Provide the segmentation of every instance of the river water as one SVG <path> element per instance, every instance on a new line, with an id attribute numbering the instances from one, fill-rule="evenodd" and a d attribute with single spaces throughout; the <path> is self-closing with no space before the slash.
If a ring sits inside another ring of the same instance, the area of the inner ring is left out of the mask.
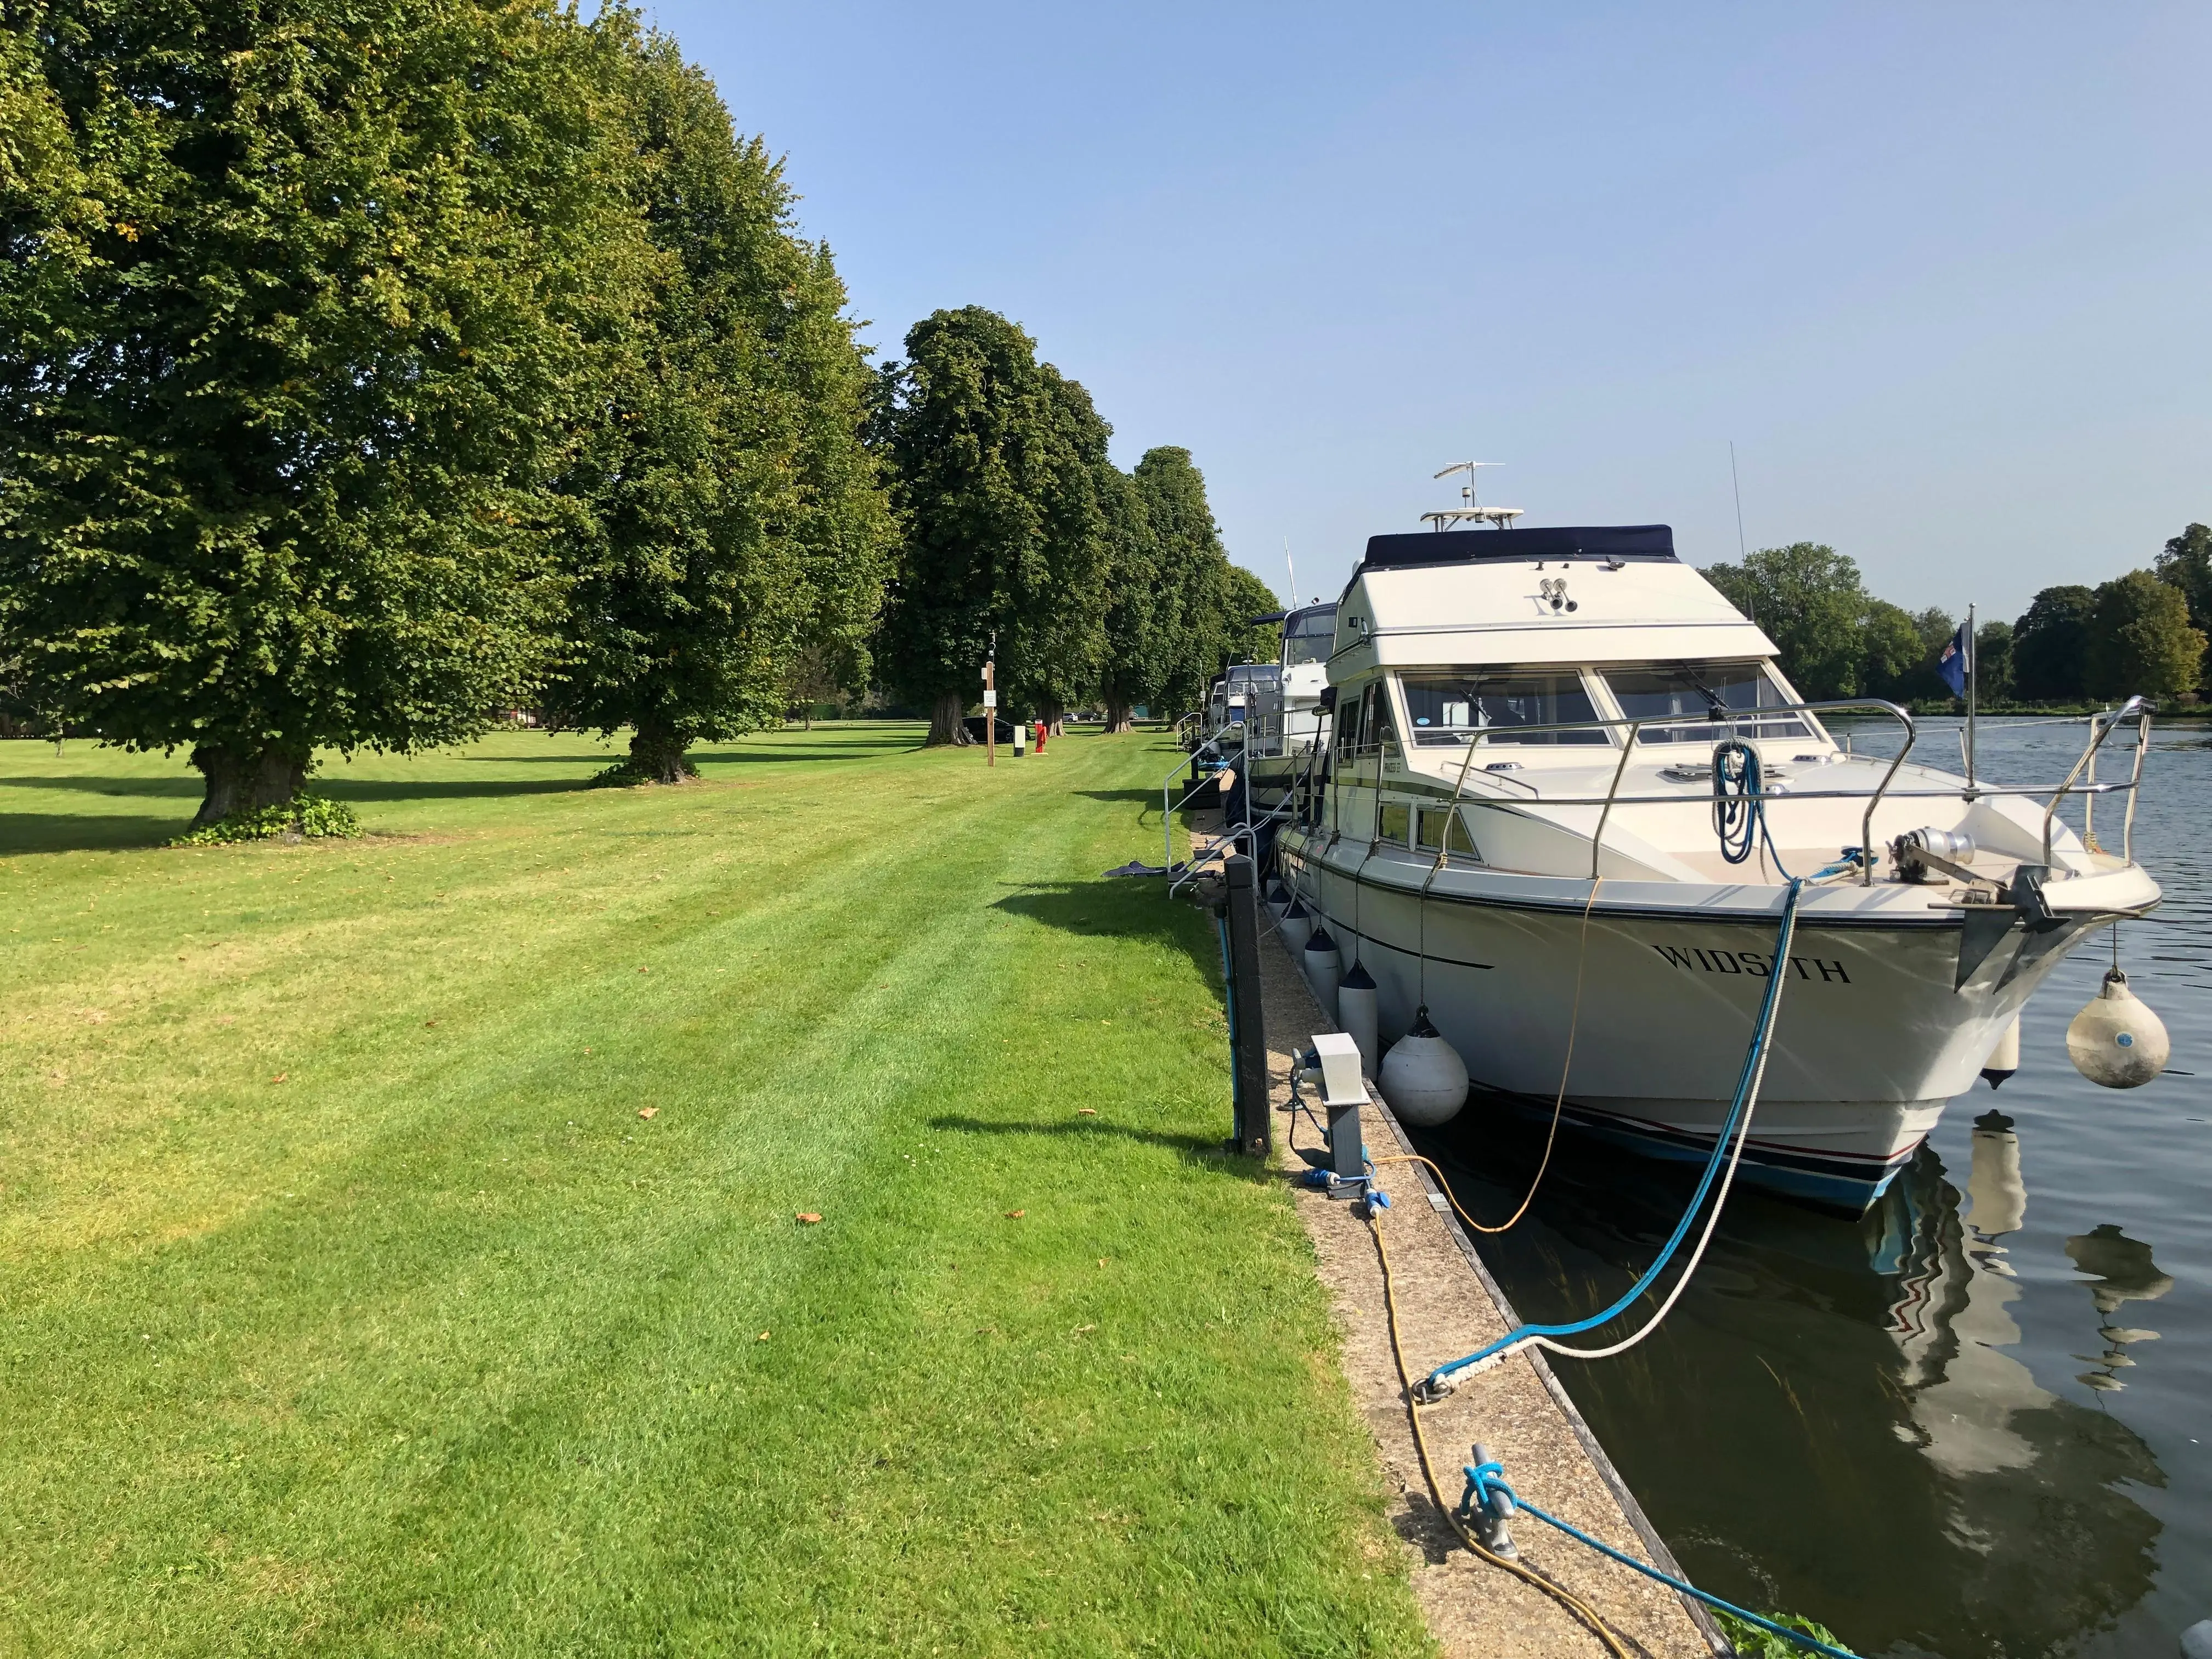
<path id="1" fill-rule="evenodd" d="M 2112 959 L 2105 933 L 2064 961 L 2027 1008 L 2020 1073 L 1994 1095 L 1984 1082 L 1952 1103 L 1935 1135 L 1868 1217 L 1849 1221 L 1740 1190 L 1694 1281 L 1661 1330 L 1628 1355 L 1553 1364 L 1692 1581 L 1732 1599 L 1813 1615 L 1866 1656 L 2173 1656 L 2179 1632 L 2212 1613 L 2212 737 L 2179 729 L 2153 734 L 2135 850 L 2165 888 L 2163 908 L 2121 931 L 2120 963 L 2174 1039 L 2169 1072 L 2139 1091 L 2106 1091 L 2081 1079 L 2066 1058 L 2063 1031 Z M 1481 1248 L 1525 1319 L 1561 1321 L 1601 1307 L 1646 1266 L 1679 1215 L 1695 1174 L 1566 1142 L 1525 1221 Z M 1541 1140 L 1473 1109 L 1421 1139 L 1477 1216 L 1508 1214 L 1532 1174 Z M 2080 725 L 1995 730 L 1983 726 L 1979 770 L 1996 780 L 2056 781 L 2080 750 Z M 1950 726 L 1925 721 L 1918 756 L 1957 757 Z M 2117 848 L 2119 806 L 2108 804 L 2095 827 Z M 1883 733 L 1861 727 L 1857 748 L 1894 752 Z"/>

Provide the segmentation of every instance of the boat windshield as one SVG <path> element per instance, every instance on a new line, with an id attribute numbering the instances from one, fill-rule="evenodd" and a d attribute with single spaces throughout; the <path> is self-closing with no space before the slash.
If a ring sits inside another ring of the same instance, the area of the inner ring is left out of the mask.
<path id="1" fill-rule="evenodd" d="M 1282 663 L 1286 667 L 1327 662 L 1333 649 L 1335 625 L 1335 606 L 1330 605 L 1295 611 L 1286 623 Z"/>
<path id="2" fill-rule="evenodd" d="M 1784 705 L 1793 701 L 1760 663 L 1692 663 L 1605 671 L 1605 678 L 1626 717 L 1634 718 L 1681 716 L 1681 722 L 1641 728 L 1641 743 L 1711 743 L 1726 738 L 1804 738 L 1812 733 L 1801 716 L 1744 719 L 1742 713 Z"/>
<path id="3" fill-rule="evenodd" d="M 1573 671 L 1512 671 L 1482 674 L 1407 674 L 1401 682 L 1415 744 L 1422 746 L 1480 744 L 1607 744 L 1610 740 L 1606 732 L 1595 725 L 1578 730 L 1517 732 L 1518 727 L 1568 726 L 1600 718 L 1579 673 Z"/>

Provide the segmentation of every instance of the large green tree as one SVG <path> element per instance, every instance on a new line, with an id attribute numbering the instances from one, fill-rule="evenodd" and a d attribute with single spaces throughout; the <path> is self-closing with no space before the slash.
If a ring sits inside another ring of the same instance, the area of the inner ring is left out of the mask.
<path id="1" fill-rule="evenodd" d="M 1146 452 L 1133 472 L 1133 482 L 1143 503 L 1158 563 L 1159 678 L 1157 693 L 1163 713 L 1182 713 L 1202 707 L 1225 653 L 1224 634 L 1231 616 L 1231 567 L 1208 503 L 1202 474 L 1187 448 L 1164 445 Z"/>
<path id="2" fill-rule="evenodd" d="M 2159 579 L 2179 589 L 2187 601 L 2191 624 L 2201 632 L 2212 634 L 2212 526 L 2192 522 L 2179 535 L 2169 539 L 2155 562 L 2154 573 Z"/>
<path id="3" fill-rule="evenodd" d="M 1270 662 L 1280 660 L 1281 631 L 1279 623 L 1258 620 L 1280 611 L 1281 601 L 1264 580 L 1242 566 L 1231 564 L 1227 571 L 1226 599 L 1216 670 L 1237 662 Z"/>
<path id="4" fill-rule="evenodd" d="M 2014 695 L 2013 671 L 2014 625 L 2002 619 L 1981 623 L 1977 631 L 1975 666 L 1978 683 L 1978 697 L 1992 702 L 2008 699 Z"/>
<path id="5" fill-rule="evenodd" d="M 2098 587 L 2088 619 L 2085 680 L 2091 696 L 2115 699 L 2136 693 L 2159 698 L 2176 696 L 2196 686 L 2206 646 L 2206 635 L 2191 626 L 2186 599 L 2178 586 L 2161 581 L 2149 571 L 2136 570 Z"/>
<path id="6" fill-rule="evenodd" d="M 1109 467 L 1100 479 L 1107 508 L 1110 553 L 1103 619 L 1104 645 L 1098 689 L 1109 733 L 1131 730 L 1134 707 L 1160 696 L 1166 679 L 1171 633 L 1168 597 L 1162 589 L 1162 554 L 1136 480 Z"/>
<path id="7" fill-rule="evenodd" d="M 1859 662 L 1855 678 L 1858 692 L 1889 697 L 1914 695 L 1905 689 L 1925 657 L 1920 620 L 1898 605 L 1878 599 L 1869 599 L 1860 625 L 1858 641 Z"/>
<path id="8" fill-rule="evenodd" d="M 880 631 L 883 678 L 898 695 L 931 710 L 931 744 L 965 742 L 962 714 L 978 692 L 981 668 L 995 641 L 1003 707 L 1055 715 L 1094 685 L 1103 651 L 1104 586 L 1110 557 L 1109 509 L 1100 487 L 1109 430 L 1081 388 L 1036 358 L 1034 341 L 1010 320 L 979 307 L 934 313 L 908 332 L 905 360 L 886 365 L 879 376 L 873 434 L 902 521 L 902 540 Z"/>
<path id="9" fill-rule="evenodd" d="M 1782 665 L 1800 693 L 1810 701 L 1859 696 L 1865 687 L 1865 629 L 1869 601 L 1855 561 L 1823 544 L 1802 542 L 1751 552 L 1740 565 L 1720 563 L 1705 569 L 1707 578 L 1775 642 Z"/>
<path id="10" fill-rule="evenodd" d="M 2077 702 L 2088 695 L 2084 678 L 2090 613 L 2094 603 L 2094 591 L 2082 585 L 2049 587 L 2037 592 L 2014 628 L 2012 665 L 2014 693 L 2027 702 Z"/>
<path id="11" fill-rule="evenodd" d="M 9 10 L 0 195 L 0 629 L 21 695 L 51 718 L 131 747 L 187 748 L 207 783 L 199 822 L 290 799 L 319 745 L 406 749 L 464 738 L 535 684 L 547 659 L 559 591 L 549 551 L 561 507 L 544 491 L 605 395 L 605 340 L 622 335 L 643 243 L 618 189 L 619 51 L 549 1 L 392 0 L 33 0 Z"/>
<path id="12" fill-rule="evenodd" d="M 798 236 L 782 169 L 757 139 L 740 140 L 713 84 L 664 37 L 631 34 L 627 52 L 633 165 L 629 190 L 657 255 L 602 421 L 561 485 L 575 504 L 563 550 L 574 578 L 567 617 L 571 656 L 549 690 L 547 704 L 566 724 L 632 730 L 629 776 L 673 783 L 690 773 L 689 746 L 781 720 L 803 653 L 810 684 L 862 685 L 890 541 L 890 519 L 861 434 L 870 379 L 828 251 Z M 626 29 L 629 18 L 611 13 L 601 27 Z"/>

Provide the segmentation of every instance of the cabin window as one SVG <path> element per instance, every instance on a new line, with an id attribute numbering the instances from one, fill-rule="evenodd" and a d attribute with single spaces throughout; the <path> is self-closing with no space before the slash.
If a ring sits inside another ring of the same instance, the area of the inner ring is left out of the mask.
<path id="1" fill-rule="evenodd" d="M 1604 744 L 1610 741 L 1606 731 L 1594 724 L 1600 717 L 1578 672 L 1572 671 L 1520 671 L 1480 675 L 1408 674 L 1401 681 L 1415 743 L 1422 746 L 1514 744 Z M 1583 722 L 1581 729 L 1519 732 L 1515 728 L 1573 726 Z"/>
<path id="2" fill-rule="evenodd" d="M 1370 702 L 1366 741 L 1369 746 L 1377 750 L 1396 740 L 1391 700 L 1386 685 L 1377 683 L 1370 689 Z"/>
<path id="3" fill-rule="evenodd" d="M 1337 732 L 1336 744 L 1340 756 L 1348 757 L 1358 748 L 1362 735 L 1365 696 L 1340 697 L 1334 712 Z"/>
<path id="4" fill-rule="evenodd" d="M 1378 840 L 1405 845 L 1408 836 L 1410 808 L 1403 804 L 1386 804 L 1380 807 L 1378 824 Z"/>
<path id="5" fill-rule="evenodd" d="M 1459 812 L 1452 808 L 1420 809 L 1417 819 L 1419 850 L 1431 852 L 1443 850 L 1448 839 L 1449 853 L 1480 860 L 1480 856 Z"/>
<path id="6" fill-rule="evenodd" d="M 1802 718 L 1792 715 L 1758 719 L 1756 710 L 1783 706 L 1793 701 L 1760 663 L 1693 663 L 1606 671 L 1605 678 L 1627 718 L 1662 717 L 1668 723 L 1640 728 L 1641 743 L 1711 743 L 1727 738 L 1805 738 L 1813 734 Z"/>
<path id="7" fill-rule="evenodd" d="M 1325 663 L 1332 653 L 1335 628 L 1335 606 L 1331 606 L 1294 612 L 1287 621 L 1283 659 L 1285 667 Z"/>

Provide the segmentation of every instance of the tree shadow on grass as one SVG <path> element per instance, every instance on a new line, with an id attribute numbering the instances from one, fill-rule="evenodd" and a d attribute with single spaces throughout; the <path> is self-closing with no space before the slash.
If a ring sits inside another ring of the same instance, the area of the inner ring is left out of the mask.
<path id="1" fill-rule="evenodd" d="M 1217 987 L 1221 969 L 1218 939 L 1212 916 L 1200 907 L 1168 896 L 1166 878 L 1103 878 L 1088 882 L 1026 884 L 994 902 L 992 908 L 1079 936 L 1127 939 L 1169 945 L 1182 950 Z"/>
<path id="2" fill-rule="evenodd" d="M 95 794 L 117 798 L 144 796 L 197 800 L 204 793 L 204 781 L 197 775 L 167 776 L 64 776 L 14 775 L 0 777 L 0 787 Z"/>
<path id="3" fill-rule="evenodd" d="M 184 831 L 189 821 L 189 813 L 167 818 L 137 815 L 88 815 L 10 812 L 0 817 L 0 856 L 27 854 L 136 849 L 159 846 Z"/>
<path id="4" fill-rule="evenodd" d="M 509 797 L 581 792 L 589 787 L 589 779 L 445 781 L 391 779 L 350 779 L 319 777 L 309 780 L 308 790 L 337 800 L 386 802 L 415 799 L 452 799 Z"/>
<path id="5" fill-rule="evenodd" d="M 690 758 L 703 768 L 728 764 L 779 763 L 794 762 L 828 762 L 870 758 L 889 754 L 908 752 L 923 746 L 918 743 L 902 742 L 893 744 L 856 744 L 828 750 L 775 749 L 694 751 Z"/>
<path id="6" fill-rule="evenodd" d="M 1186 1165 L 1255 1183 L 1270 1182 L 1279 1178 L 1261 1161 L 1232 1155 L 1225 1137 L 1147 1130 L 1086 1118 L 1053 1122 L 988 1120 L 958 1115 L 941 1115 L 927 1121 L 932 1128 L 964 1134 L 995 1136 L 1031 1136 L 1065 1140 L 1094 1139 L 1117 1140 L 1161 1148 L 1177 1154 Z M 1230 1126 L 1230 1107 L 1224 1099 L 1220 1116 L 1224 1133 Z"/>

